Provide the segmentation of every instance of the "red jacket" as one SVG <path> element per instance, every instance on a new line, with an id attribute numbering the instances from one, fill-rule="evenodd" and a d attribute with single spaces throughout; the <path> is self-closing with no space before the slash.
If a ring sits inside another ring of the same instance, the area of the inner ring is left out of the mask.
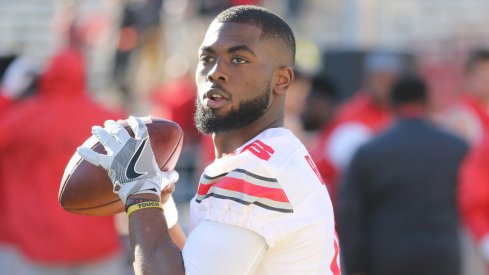
<path id="1" fill-rule="evenodd" d="M 371 96 L 370 97 L 366 91 L 360 91 L 354 95 L 351 99 L 340 106 L 335 117 L 335 121 L 337 124 L 355 121 L 365 125 L 373 131 L 371 132 L 377 133 L 386 128 L 392 120 L 392 115 L 389 109 L 376 103 Z"/>
<path id="2" fill-rule="evenodd" d="M 11 105 L 12 101 L 8 98 L 0 94 L 0 115 L 1 115 L 6 112 Z"/>
<path id="3" fill-rule="evenodd" d="M 331 124 L 323 130 L 320 136 L 317 149 L 312 150 L 313 157 L 320 173 L 326 181 L 332 200 L 335 201 L 336 182 L 340 172 L 331 161 L 326 151 L 332 133 L 340 126 L 346 123 L 355 122 L 359 123 L 365 126 L 374 134 L 378 133 L 389 125 L 392 119 L 392 115 L 388 109 L 379 105 L 364 91 L 360 91 L 354 95 L 351 99 L 340 105 L 336 113 Z"/>
<path id="4" fill-rule="evenodd" d="M 183 77 L 183 78 L 174 80 L 174 81 L 160 85 L 154 92 L 153 102 L 157 105 L 152 112 L 152 114 L 159 117 L 163 117 L 176 122 L 182 127 L 185 135 L 184 142 L 187 143 L 194 143 L 200 141 L 201 135 L 197 130 L 194 124 L 193 114 L 195 113 L 195 107 L 196 89 L 193 78 L 187 77 Z"/>
<path id="5" fill-rule="evenodd" d="M 119 240 L 112 217 L 91 217 L 72 214 L 62 209 L 58 203 L 57 199 L 60 182 L 66 165 L 78 146 L 90 135 L 91 125 L 101 125 L 105 119 L 116 119 L 121 117 L 106 110 L 94 103 L 86 94 L 84 65 L 81 53 L 75 50 L 64 50 L 53 57 L 41 78 L 38 94 L 16 105 L 5 114 L 0 122 L 0 211 L 2 222 L 0 229 L 0 240 L 15 245 L 26 257 L 38 262 L 72 264 L 94 260 L 112 254 L 120 249 Z"/>
<path id="6" fill-rule="evenodd" d="M 485 234 L 489 234 L 489 146 L 489 135 L 486 135 L 482 142 L 474 146 L 465 160 L 460 173 L 461 178 L 460 182 L 459 205 L 462 218 L 476 240 L 480 240 Z"/>

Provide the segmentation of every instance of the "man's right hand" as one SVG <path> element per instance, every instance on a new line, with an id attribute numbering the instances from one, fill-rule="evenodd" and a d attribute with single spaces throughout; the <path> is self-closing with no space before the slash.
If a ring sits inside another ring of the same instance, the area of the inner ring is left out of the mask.
<path id="1" fill-rule="evenodd" d="M 135 194 L 154 194 L 160 197 L 161 190 L 178 180 L 178 173 L 175 171 L 164 172 L 160 171 L 155 159 L 151 146 L 149 134 L 146 126 L 141 118 L 131 116 L 128 120 L 129 125 L 134 133 L 135 137 L 133 139 L 126 130 L 117 122 L 109 120 L 104 123 L 104 128 L 98 126 L 92 127 L 92 133 L 105 148 L 108 153 L 107 155 L 100 154 L 86 147 L 78 147 L 78 153 L 85 159 L 95 165 L 103 167 L 107 172 L 113 184 L 113 189 L 125 204 L 129 196 Z"/>

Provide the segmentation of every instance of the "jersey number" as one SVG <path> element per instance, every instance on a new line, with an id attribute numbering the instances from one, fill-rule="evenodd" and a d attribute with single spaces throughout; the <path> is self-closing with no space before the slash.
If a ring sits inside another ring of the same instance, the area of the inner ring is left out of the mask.
<path id="1" fill-rule="evenodd" d="M 256 140 L 256 141 L 246 146 L 243 150 L 243 152 L 247 150 L 249 151 L 256 156 L 261 159 L 268 161 L 273 154 L 274 154 L 274 150 L 269 146 L 259 140 Z"/>

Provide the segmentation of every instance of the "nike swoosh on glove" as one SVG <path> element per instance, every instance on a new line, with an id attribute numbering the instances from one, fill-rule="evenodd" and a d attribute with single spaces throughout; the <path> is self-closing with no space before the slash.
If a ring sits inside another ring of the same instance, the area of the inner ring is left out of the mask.
<path id="1" fill-rule="evenodd" d="M 132 138 L 126 130 L 118 123 L 112 120 L 105 121 L 104 128 L 97 126 L 92 127 L 92 132 L 95 137 L 105 148 L 107 155 L 101 154 L 82 146 L 77 149 L 78 153 L 87 161 L 106 170 L 113 184 L 113 191 L 118 194 L 121 199 L 125 204 L 128 197 L 133 194 L 152 193 L 161 196 L 161 190 L 167 186 L 177 181 L 179 177 L 177 171 L 160 171 L 156 162 L 153 151 L 151 147 L 150 139 L 147 128 L 142 119 L 143 118 L 130 116 L 128 120 L 129 125 L 134 132 L 135 138 Z"/>

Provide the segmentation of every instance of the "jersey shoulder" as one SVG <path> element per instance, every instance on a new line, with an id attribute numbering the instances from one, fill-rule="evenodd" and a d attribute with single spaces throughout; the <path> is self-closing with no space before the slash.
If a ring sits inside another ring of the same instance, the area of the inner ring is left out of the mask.
<path id="1" fill-rule="evenodd" d="M 195 202 L 200 203 L 208 199 L 215 200 L 219 200 L 218 204 L 230 201 L 237 203 L 243 207 L 253 205 L 267 210 L 285 213 L 293 212 L 290 202 L 285 192 L 284 187 L 278 180 L 278 176 L 285 165 L 284 160 L 296 150 L 300 149 L 300 142 L 294 140 L 295 137 L 286 130 L 282 129 L 278 131 L 268 131 L 268 133 L 262 133 L 239 148 L 234 155 L 229 156 L 216 160 L 205 169 L 201 177 Z"/>

